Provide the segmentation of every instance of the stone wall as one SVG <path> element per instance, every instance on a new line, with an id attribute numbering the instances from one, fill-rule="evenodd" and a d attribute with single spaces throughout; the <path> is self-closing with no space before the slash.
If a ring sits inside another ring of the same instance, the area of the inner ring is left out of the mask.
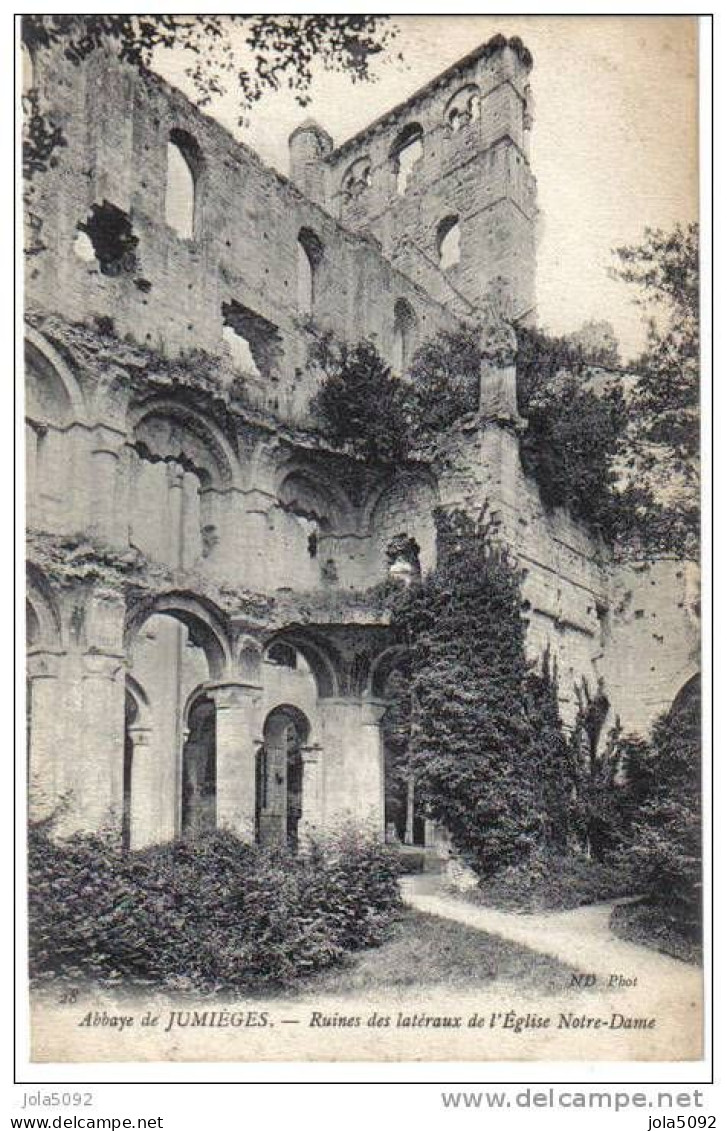
<path id="1" fill-rule="evenodd" d="M 429 277 L 436 270 L 444 277 L 441 293 L 453 287 L 469 303 L 479 308 L 494 285 L 503 284 L 510 316 L 534 315 L 536 186 L 527 155 L 529 132 L 532 126 L 528 84 L 530 61 L 527 52 L 498 40 L 499 46 L 486 45 L 360 133 L 320 159 L 328 169 L 327 194 L 330 209 L 348 228 L 373 233 L 381 242 L 385 253 L 396 257 L 414 277 L 424 272 L 423 259 L 429 260 Z M 460 260 L 449 268 L 439 269 L 440 225 L 450 217 L 458 218 L 460 230 Z M 421 152 L 403 186 L 398 148 L 407 137 L 420 139 Z M 407 254 L 407 244 L 416 250 Z"/>
<path id="2" fill-rule="evenodd" d="M 36 82 L 68 144 L 59 153 L 58 167 L 35 179 L 31 208 L 41 222 L 40 238 L 45 249 L 34 258 L 27 276 L 27 305 L 61 314 L 73 321 L 110 320 L 115 332 L 166 355 L 205 353 L 226 357 L 229 381 L 239 376 L 252 403 L 269 407 L 285 420 L 305 420 L 308 401 L 318 382 L 307 368 L 311 321 L 346 340 L 373 339 L 384 356 L 393 360 L 396 300 L 404 299 L 415 312 L 422 339 L 456 323 L 456 315 L 386 260 L 370 237 L 350 232 L 194 106 L 180 93 L 150 74 L 143 75 L 98 51 L 81 67 L 44 53 L 36 68 Z M 166 207 L 170 139 L 177 138 L 194 172 L 194 214 L 191 233 L 181 234 L 169 224 Z M 301 231 L 320 242 L 311 295 L 300 295 Z M 105 256 L 122 246 L 118 259 L 100 262 L 80 224 L 104 241 Z"/>

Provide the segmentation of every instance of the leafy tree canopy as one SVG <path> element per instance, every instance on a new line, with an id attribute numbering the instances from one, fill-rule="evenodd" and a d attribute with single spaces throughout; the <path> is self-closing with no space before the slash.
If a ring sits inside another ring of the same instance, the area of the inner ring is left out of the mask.
<path id="1" fill-rule="evenodd" d="M 669 232 L 647 229 L 640 244 L 617 248 L 619 263 L 612 274 L 636 288 L 635 300 L 650 317 L 646 350 L 635 364 L 637 379 L 629 400 L 629 425 L 622 438 L 620 461 L 623 494 L 625 501 L 623 539 L 629 538 L 647 554 L 668 554 L 697 559 L 699 550 L 699 231 L 696 222 L 685 228 L 678 225 Z"/>
<path id="2" fill-rule="evenodd" d="M 335 444 L 348 448 L 364 458 L 385 462 L 397 462 L 407 458 L 409 443 L 408 386 L 393 375 L 372 342 L 365 340 L 353 345 L 337 341 L 329 331 L 317 338 L 310 352 L 310 362 L 324 374 L 324 380 L 310 407 L 325 435 Z"/>

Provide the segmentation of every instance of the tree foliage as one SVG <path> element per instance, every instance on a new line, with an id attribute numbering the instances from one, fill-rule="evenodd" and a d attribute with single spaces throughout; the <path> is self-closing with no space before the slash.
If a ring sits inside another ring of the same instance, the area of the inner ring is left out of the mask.
<path id="1" fill-rule="evenodd" d="M 371 63 L 380 56 L 392 59 L 390 49 L 397 35 L 397 26 L 389 17 L 363 14 L 215 15 L 99 13 L 24 15 L 21 22 L 21 39 L 33 58 L 56 46 L 72 64 L 79 65 L 98 50 L 111 49 L 121 60 L 139 68 L 150 68 L 158 49 L 177 51 L 200 106 L 208 106 L 216 97 L 235 91 L 238 100 L 239 124 L 244 124 L 248 110 L 268 93 L 288 88 L 300 106 L 308 105 L 315 67 L 346 73 L 355 84 L 374 79 Z M 35 137 L 29 133 L 23 148 L 24 171 L 37 172 L 49 167 L 41 161 L 47 138 L 56 138 L 52 151 L 63 142 L 57 127 L 36 107 Z M 249 66 L 240 67 L 240 41 L 245 45 Z M 38 146 L 38 118 L 43 119 L 43 138 Z"/>
<path id="2" fill-rule="evenodd" d="M 561 841 L 566 800 L 564 766 L 567 748 L 558 716 L 554 676 L 548 660 L 538 672 L 531 670 L 525 658 L 525 632 L 518 571 L 503 548 L 489 545 L 487 526 L 459 512 L 438 514 L 439 565 L 422 583 L 407 590 L 393 611 L 393 627 L 410 648 L 411 727 L 406 758 L 408 771 L 414 775 L 418 794 L 430 816 L 448 830 L 455 848 L 482 878 L 527 856 L 536 845 Z"/>
<path id="3" fill-rule="evenodd" d="M 683 229 L 679 224 L 669 232 L 647 229 L 640 244 L 617 248 L 619 264 L 613 274 L 637 289 L 636 301 L 650 317 L 646 350 L 635 364 L 638 376 L 629 401 L 629 425 L 622 437 L 620 460 L 623 497 L 628 504 L 623 513 L 622 538 L 630 538 L 645 554 L 668 553 L 697 560 L 699 552 L 699 231 L 696 222 Z"/>
<path id="4" fill-rule="evenodd" d="M 396 462 L 406 458 L 409 447 L 409 397 L 407 385 L 394 376 L 372 342 L 364 340 L 354 345 L 336 341 L 328 331 L 317 339 L 311 351 L 310 360 L 324 375 L 323 381 L 311 404 L 311 410 L 323 432 L 334 444 L 346 447 L 363 458 L 385 462 Z"/>
<path id="5" fill-rule="evenodd" d="M 649 757 L 640 767 L 641 804 L 634 811 L 633 834 L 633 854 L 646 891 L 651 901 L 680 921 L 687 930 L 698 925 L 701 914 L 701 700 L 698 690 L 656 721 L 651 733 Z"/>
<path id="6" fill-rule="evenodd" d="M 457 420 L 477 410 L 479 399 L 480 370 L 482 354 L 478 331 L 464 327 L 454 331 L 445 330 L 426 341 L 416 350 L 407 376 L 411 384 L 412 422 L 414 435 L 420 438 L 450 428 Z"/>
<path id="7" fill-rule="evenodd" d="M 519 408 L 528 423 L 521 440 L 521 457 L 524 470 L 536 480 L 545 507 L 563 507 L 610 542 L 620 530 L 623 501 L 617 491 L 618 473 L 615 463 L 627 419 L 626 400 L 622 384 L 618 378 L 608 380 L 597 390 L 588 379 L 589 370 L 595 363 L 587 348 L 567 338 L 552 337 L 537 329 L 518 327 L 517 379 Z"/>

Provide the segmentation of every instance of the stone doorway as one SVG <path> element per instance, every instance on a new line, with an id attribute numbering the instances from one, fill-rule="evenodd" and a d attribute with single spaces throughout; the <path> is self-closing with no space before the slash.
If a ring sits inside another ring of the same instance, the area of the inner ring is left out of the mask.
<path id="1" fill-rule="evenodd" d="M 216 828 L 216 727 L 215 706 L 213 700 L 203 694 L 193 702 L 188 714 L 188 736 L 184 744 L 182 759 L 182 785 L 181 830 L 183 835 L 192 837 Z"/>
<path id="2" fill-rule="evenodd" d="M 258 753 L 256 769 L 256 830 L 258 842 L 263 845 L 286 844 L 293 851 L 297 851 L 303 798 L 303 767 L 302 752 L 310 733 L 310 725 L 305 715 L 296 707 L 285 705 L 272 710 L 265 721 L 262 747 Z"/>

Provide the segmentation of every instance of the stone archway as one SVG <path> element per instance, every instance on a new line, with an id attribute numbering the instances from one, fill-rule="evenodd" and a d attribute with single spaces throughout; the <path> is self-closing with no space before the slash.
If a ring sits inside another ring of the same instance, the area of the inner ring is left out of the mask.
<path id="1" fill-rule="evenodd" d="M 187 736 L 182 752 L 181 831 L 184 836 L 193 837 L 216 828 L 217 790 L 216 728 L 215 703 L 208 695 L 201 694 L 195 697 L 188 714 Z"/>
<path id="2" fill-rule="evenodd" d="M 133 754 L 141 776 L 133 769 L 136 796 L 132 798 L 132 814 L 139 814 L 138 835 L 133 834 L 136 818 L 132 818 L 131 846 L 167 840 L 181 833 L 190 836 L 215 826 L 218 816 L 219 689 L 234 669 L 227 622 L 219 609 L 191 593 L 177 591 L 163 594 L 134 608 L 127 621 L 126 644 L 129 669 L 147 692 L 150 704 L 142 727 L 133 724 L 138 741 Z"/>
<path id="3" fill-rule="evenodd" d="M 310 734 L 310 724 L 304 713 L 295 706 L 284 704 L 273 709 L 266 718 L 263 733 L 263 743 L 257 755 L 256 774 L 256 835 L 260 844 L 286 844 L 294 851 L 298 850 L 303 806 L 303 751 Z"/>

